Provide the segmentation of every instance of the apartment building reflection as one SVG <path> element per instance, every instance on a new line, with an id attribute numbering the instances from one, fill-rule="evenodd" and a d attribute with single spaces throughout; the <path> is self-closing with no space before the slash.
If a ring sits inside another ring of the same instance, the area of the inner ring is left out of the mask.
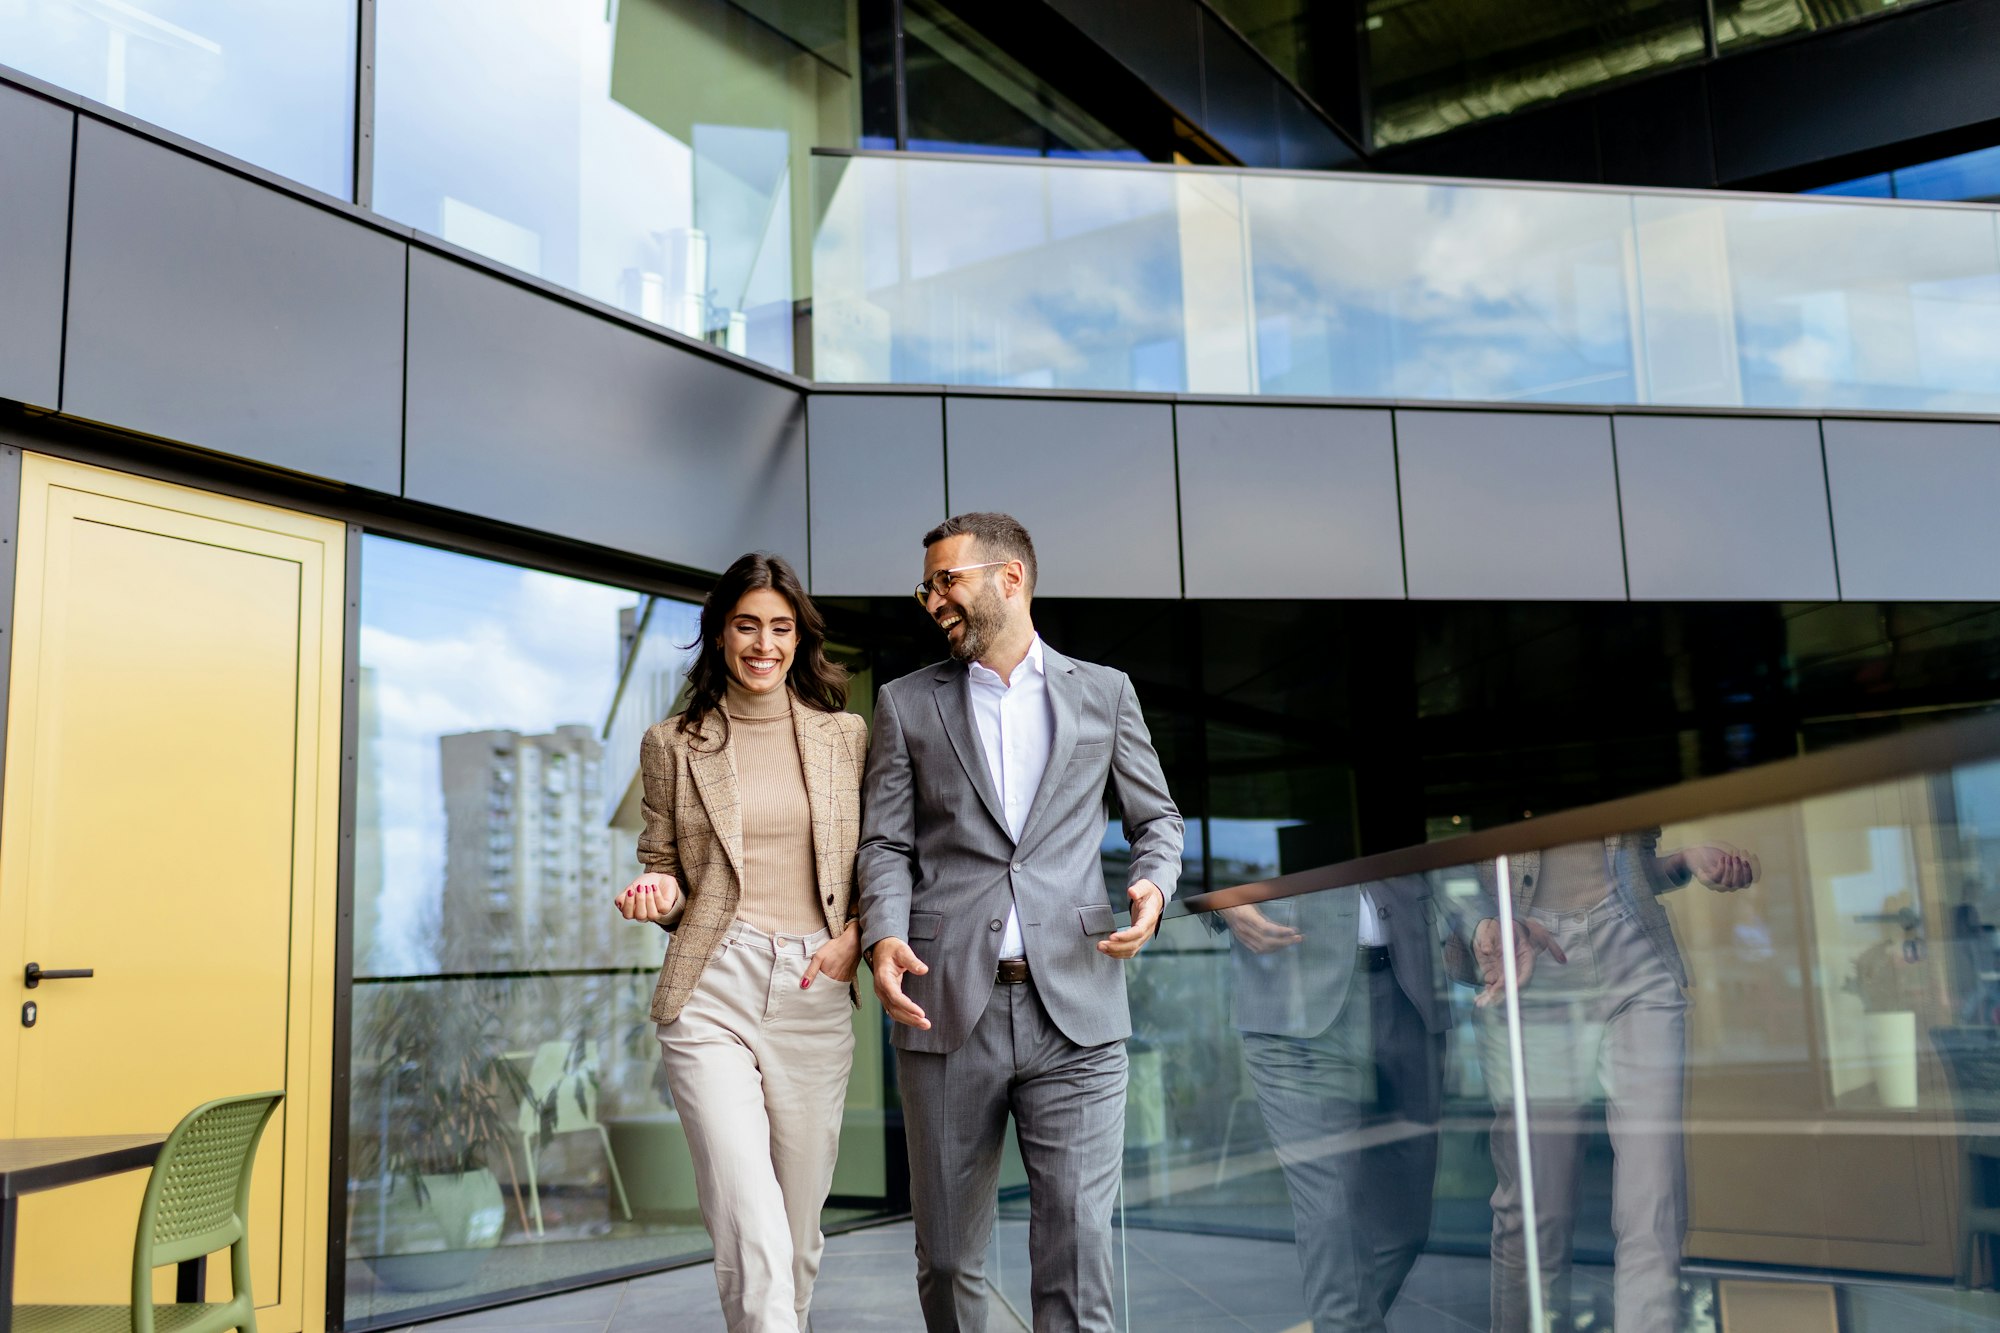
<path id="1" fill-rule="evenodd" d="M 539 735 L 499 729 L 440 736 L 440 777 L 446 828 L 438 960 L 446 971 L 494 971 L 634 965 L 656 962 L 644 946 L 658 944 L 637 932 L 614 930 L 618 918 L 600 909 L 610 896 L 614 872 L 614 830 L 604 819 L 603 747 L 591 727 L 571 723 Z"/>

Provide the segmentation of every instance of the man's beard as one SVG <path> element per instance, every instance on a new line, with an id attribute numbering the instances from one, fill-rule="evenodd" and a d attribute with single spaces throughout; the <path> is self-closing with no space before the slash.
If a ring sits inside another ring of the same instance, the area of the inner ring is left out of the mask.
<path id="1" fill-rule="evenodd" d="M 957 638 L 947 635 L 947 647 L 952 657 L 962 663 L 970 663 L 982 657 L 1004 624 L 1004 609 L 997 589 L 989 583 L 979 596 L 968 605 L 958 608 L 963 621 Z"/>

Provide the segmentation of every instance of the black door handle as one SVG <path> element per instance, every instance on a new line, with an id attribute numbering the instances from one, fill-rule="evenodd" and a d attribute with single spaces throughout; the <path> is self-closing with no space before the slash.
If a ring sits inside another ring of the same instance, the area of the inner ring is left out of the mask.
<path id="1" fill-rule="evenodd" d="M 29 989 L 37 988 L 41 981 L 61 979 L 87 979 L 93 977 L 95 971 L 91 968 L 73 969 L 44 969 L 36 962 L 28 962 L 24 970 L 25 987 Z"/>

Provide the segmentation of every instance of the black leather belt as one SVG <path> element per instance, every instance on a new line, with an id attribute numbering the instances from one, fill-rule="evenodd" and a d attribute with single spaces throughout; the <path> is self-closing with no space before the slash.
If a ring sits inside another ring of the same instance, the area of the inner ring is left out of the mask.
<path id="1" fill-rule="evenodd" d="M 1390 949 L 1386 946 L 1358 946 L 1357 963 L 1363 971 L 1372 972 L 1385 970 L 1391 967 Z"/>
<path id="2" fill-rule="evenodd" d="M 1003 984 L 1024 984 L 1030 980 L 1029 966 L 1025 958 L 1004 958 L 997 961 L 996 970 L 996 982 Z"/>

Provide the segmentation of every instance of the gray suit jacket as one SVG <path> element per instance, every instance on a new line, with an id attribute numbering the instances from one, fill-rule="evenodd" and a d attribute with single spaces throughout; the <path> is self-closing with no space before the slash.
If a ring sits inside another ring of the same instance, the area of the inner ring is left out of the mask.
<path id="1" fill-rule="evenodd" d="M 904 977 L 904 992 L 927 1012 L 930 1030 L 896 1025 L 892 1041 L 904 1050 L 944 1053 L 962 1045 L 990 1000 L 1007 908 L 1015 906 L 1034 983 L 1054 1024 L 1078 1046 L 1096 1046 L 1131 1034 L 1123 964 L 1095 947 L 1115 926 L 1100 864 L 1109 789 L 1117 796 L 1132 854 L 1127 884 L 1149 878 L 1171 897 L 1180 867 L 1184 831 L 1128 676 L 1114 669 L 1070 659 L 1043 645 L 1054 725 L 1049 763 L 1017 843 L 1009 836 L 970 710 L 966 666 L 950 661 L 892 682 L 880 691 L 863 783 L 863 822 L 856 869 L 863 946 L 902 937 L 931 971 Z"/>
<path id="2" fill-rule="evenodd" d="M 1298 945 L 1261 955 L 1232 944 L 1232 1014 L 1238 1030 L 1298 1038 L 1316 1037 L 1341 1019 L 1357 960 L 1361 887 L 1350 887 L 1259 903 L 1259 910 L 1276 923 L 1292 926 L 1304 937 Z M 1365 885 L 1387 927 L 1391 968 L 1399 985 L 1423 1019 L 1427 1032 L 1438 1033 L 1450 1027 L 1449 1004 L 1439 987 L 1439 909 L 1423 876 L 1407 876 Z M 1227 929 L 1218 913 L 1210 916 L 1218 928 Z"/>

